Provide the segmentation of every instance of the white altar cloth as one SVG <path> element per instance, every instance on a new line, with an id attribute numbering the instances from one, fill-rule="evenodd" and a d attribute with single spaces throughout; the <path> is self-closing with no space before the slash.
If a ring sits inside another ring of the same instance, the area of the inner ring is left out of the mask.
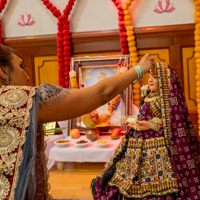
<path id="1" fill-rule="evenodd" d="M 49 158 L 50 149 L 55 146 L 54 142 L 57 140 L 64 139 L 64 135 L 62 134 L 60 135 L 51 135 L 45 136 L 45 139 L 47 143 L 47 146 L 45 152 L 47 158 Z"/>
<path id="2" fill-rule="evenodd" d="M 108 162 L 110 158 L 114 153 L 118 146 L 122 138 L 122 137 L 118 138 L 120 139 L 112 140 L 110 136 L 100 136 L 99 139 L 106 139 L 110 140 L 110 142 L 107 147 L 99 147 L 93 142 L 89 143 L 87 147 L 78 147 L 73 144 L 73 142 L 75 142 L 79 140 L 86 140 L 86 136 L 81 136 L 80 138 L 76 139 L 71 139 L 71 137 L 67 137 L 67 139 L 71 140 L 71 143 L 64 147 L 54 146 L 54 147 L 50 149 L 50 153 L 48 162 L 47 167 L 49 169 L 53 166 L 55 161 L 70 162 Z"/>

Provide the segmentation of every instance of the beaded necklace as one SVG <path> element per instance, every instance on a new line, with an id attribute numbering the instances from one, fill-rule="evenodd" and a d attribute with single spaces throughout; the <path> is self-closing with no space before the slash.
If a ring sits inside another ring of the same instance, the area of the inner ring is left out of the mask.
<path id="1" fill-rule="evenodd" d="M 154 101 L 160 99 L 160 97 L 159 92 L 153 93 L 152 91 L 144 100 L 145 102 L 149 102 Z"/>

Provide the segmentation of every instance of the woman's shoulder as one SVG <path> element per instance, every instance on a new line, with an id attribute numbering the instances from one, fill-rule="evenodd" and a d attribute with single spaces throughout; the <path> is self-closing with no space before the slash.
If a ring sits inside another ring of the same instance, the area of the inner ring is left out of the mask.
<path id="1" fill-rule="evenodd" d="M 41 98 L 47 98 L 51 96 L 53 96 L 57 94 L 65 92 L 64 95 L 69 92 L 69 89 L 66 89 L 60 86 L 55 85 L 48 83 L 44 83 L 37 87 L 38 91 L 39 89 L 39 94 Z"/>
<path id="2" fill-rule="evenodd" d="M 60 86 L 55 85 L 47 83 L 45 83 L 41 84 L 41 85 L 37 87 L 38 93 L 39 96 L 41 100 L 44 100 L 44 103 L 46 98 L 48 100 L 48 104 L 50 103 L 49 100 L 50 97 L 52 101 L 54 104 L 54 102 L 62 99 L 65 95 L 69 93 L 69 89 L 64 88 Z M 45 104 L 46 106 L 46 103 Z"/>

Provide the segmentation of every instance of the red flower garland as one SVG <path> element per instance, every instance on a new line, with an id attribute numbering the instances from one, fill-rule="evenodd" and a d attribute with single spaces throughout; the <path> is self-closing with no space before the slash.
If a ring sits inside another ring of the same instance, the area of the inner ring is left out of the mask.
<path id="1" fill-rule="evenodd" d="M 68 1 L 68 5 L 66 7 L 63 11 L 64 15 L 61 15 L 61 13 L 54 5 L 48 1 L 50 0 L 42 0 L 44 5 L 51 11 L 56 18 L 58 18 L 58 24 L 57 22 L 58 27 L 57 38 L 57 55 L 58 59 L 57 59 L 59 67 L 59 74 L 58 72 L 59 78 L 59 85 L 63 87 L 69 87 L 69 74 L 70 68 L 71 52 L 69 22 L 68 17 L 72 8 L 74 4 L 75 0 L 70 0 Z M 122 54 L 128 54 L 129 52 L 125 26 L 124 15 L 122 8 L 122 4 L 120 0 L 112 0 L 115 4 L 118 9 L 118 16 L 119 24 L 118 22 L 120 34 L 121 50 Z"/>
<path id="2" fill-rule="evenodd" d="M 118 22 L 119 27 L 118 29 L 120 33 L 119 36 L 120 34 L 121 50 L 122 54 L 127 54 L 129 53 L 128 46 L 126 31 L 124 18 L 124 14 L 122 8 L 122 4 L 120 0 L 112 0 L 115 4 L 118 10 L 118 16 L 119 24 Z"/>
<path id="3" fill-rule="evenodd" d="M 59 67 L 58 71 L 59 73 L 58 72 L 59 79 L 58 77 L 59 85 L 66 88 L 69 88 L 69 73 L 70 69 L 71 51 L 70 32 L 69 27 L 70 29 L 68 17 L 72 9 L 72 7 L 74 4 L 75 0 L 69 0 L 68 3 L 63 11 L 63 14 L 58 10 L 56 6 L 55 6 L 47 0 L 42 0 L 44 5 L 51 11 L 56 18 L 58 18 L 58 24 L 57 22 L 58 27 L 57 38 L 57 55 L 58 59 L 57 59 Z"/>
<path id="4" fill-rule="evenodd" d="M 6 3 L 7 5 L 7 0 L 0 0 L 0 14 L 2 12 L 5 7 Z M 1 18 L 0 21 L 0 43 L 2 43 L 2 31 Z"/>

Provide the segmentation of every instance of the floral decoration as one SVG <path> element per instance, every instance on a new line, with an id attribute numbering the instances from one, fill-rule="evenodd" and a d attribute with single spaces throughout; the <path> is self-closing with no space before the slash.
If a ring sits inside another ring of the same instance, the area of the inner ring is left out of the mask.
<path id="1" fill-rule="evenodd" d="M 118 10 L 118 18 L 119 22 L 118 23 L 119 27 L 118 29 L 120 33 L 119 35 L 120 35 L 121 51 L 123 55 L 126 54 L 128 54 L 129 53 L 128 46 L 126 31 L 125 27 L 124 14 L 122 8 L 122 4 L 120 0 L 112 0 L 117 8 Z M 117 63 L 120 65 L 121 65 L 121 63 Z"/>
<path id="2" fill-rule="evenodd" d="M 137 65 L 139 59 L 138 57 L 138 53 L 137 51 L 135 38 L 134 33 L 134 28 L 132 24 L 131 17 L 129 9 L 130 6 L 134 0 L 126 0 L 123 5 L 122 8 L 123 9 L 125 25 L 127 38 L 129 50 L 131 58 L 131 64 L 133 68 L 136 64 Z M 139 107 L 140 101 L 140 83 L 138 82 L 134 84 L 133 85 L 133 103 L 138 107 Z"/>
<path id="3" fill-rule="evenodd" d="M 26 26 L 26 25 L 30 26 L 34 24 L 36 22 L 32 20 L 35 18 L 31 17 L 31 14 L 26 15 L 28 14 L 26 13 L 23 15 L 21 15 L 21 19 L 19 19 L 18 25 L 22 26 Z"/>
<path id="4" fill-rule="evenodd" d="M 4 9 L 6 4 L 7 4 L 7 0 L 0 0 L 0 13 L 2 13 L 3 9 Z M 2 43 L 2 31 L 1 18 L 0 21 L 0 43 Z"/>
<path id="5" fill-rule="evenodd" d="M 173 11 L 174 10 L 176 9 L 174 8 L 172 3 L 170 3 L 170 0 L 159 0 L 158 3 L 158 5 L 154 6 L 157 8 L 153 11 L 160 14 L 161 14 L 165 12 L 167 12 L 168 13 Z"/>
<path id="6" fill-rule="evenodd" d="M 147 95 L 148 85 L 143 85 L 141 88 L 141 97 L 145 97 Z"/>
<path id="7" fill-rule="evenodd" d="M 98 111 L 96 110 L 95 110 L 90 113 L 84 115 L 83 118 L 83 123 L 86 127 L 86 128 L 90 129 L 104 127 L 108 126 L 110 125 L 104 122 L 101 122 L 100 118 L 99 117 Z"/>
<path id="8" fill-rule="evenodd" d="M 195 29 L 195 53 L 196 60 L 197 74 L 196 73 L 197 86 L 196 91 L 197 91 L 196 95 L 197 99 L 197 107 L 198 115 L 199 133 L 198 135 L 200 140 L 200 1 L 198 0 L 193 0 L 194 2 L 195 7 L 194 20 L 195 24 L 196 22 Z"/>
<path id="9" fill-rule="evenodd" d="M 57 38 L 57 59 L 59 67 L 58 72 L 59 70 L 58 77 L 59 85 L 66 88 L 69 88 L 69 75 L 70 69 L 71 51 L 71 43 L 70 39 L 71 39 L 69 27 L 69 23 L 68 17 L 71 11 L 74 4 L 75 0 L 69 0 L 68 3 L 63 11 L 63 14 L 58 10 L 56 6 L 55 6 L 47 0 L 42 0 L 44 5 L 48 8 L 57 19 L 58 17 L 58 24 L 57 22 L 58 27 Z"/>

